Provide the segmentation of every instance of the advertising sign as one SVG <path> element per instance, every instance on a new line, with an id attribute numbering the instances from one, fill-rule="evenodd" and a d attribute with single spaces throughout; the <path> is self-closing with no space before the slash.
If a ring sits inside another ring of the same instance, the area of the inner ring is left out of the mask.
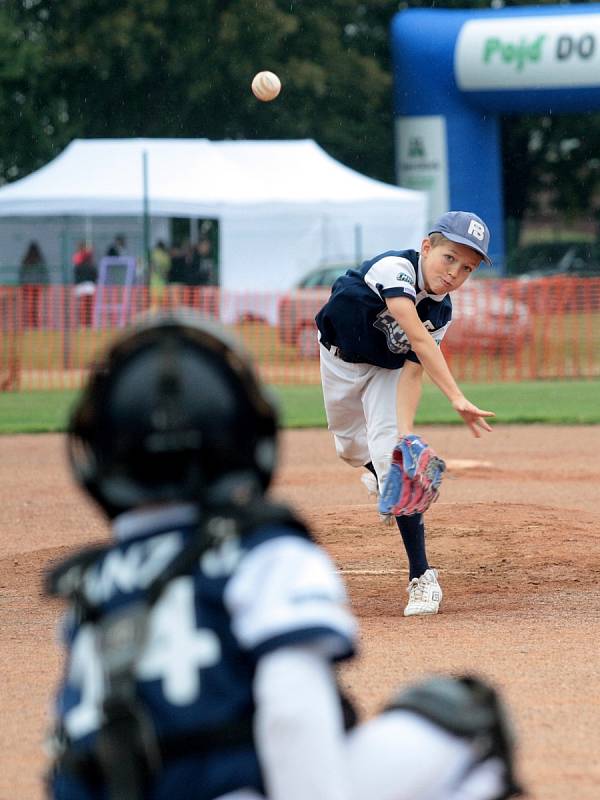
<path id="1" fill-rule="evenodd" d="M 448 189 L 448 175 L 446 124 L 444 116 L 415 116 L 413 117 L 397 117 L 395 121 L 397 165 L 397 183 L 403 187 L 423 191 L 428 194 L 428 222 L 432 222 L 449 208 Z"/>
<path id="2" fill-rule="evenodd" d="M 600 14 L 563 14 L 558 16 L 535 16 L 489 20 L 477 19 L 467 21 L 462 27 L 457 39 L 454 62 L 457 86 L 464 91 L 523 88 L 536 89 L 566 87 L 570 88 L 600 86 Z"/>

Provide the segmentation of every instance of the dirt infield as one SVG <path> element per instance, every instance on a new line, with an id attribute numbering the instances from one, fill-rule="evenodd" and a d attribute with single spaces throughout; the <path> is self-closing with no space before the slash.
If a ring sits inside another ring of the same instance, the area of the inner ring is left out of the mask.
<path id="1" fill-rule="evenodd" d="M 365 715 L 373 713 L 395 687 L 433 670 L 476 671 L 501 686 L 513 709 L 521 741 L 520 758 L 523 776 L 534 800 L 594 800 L 600 795 L 600 490 L 600 427 L 500 427 L 478 442 L 462 427 L 423 429 L 426 438 L 450 462 L 440 501 L 427 513 L 430 561 L 439 568 L 445 595 L 443 613 L 428 619 L 402 617 L 407 575 L 399 534 L 380 525 L 355 471 L 336 460 L 330 436 L 324 431 L 287 432 L 283 437 L 282 469 L 274 490 L 277 496 L 293 503 L 312 524 L 320 542 L 329 550 L 345 577 L 362 632 L 362 656 L 342 671 L 342 681 Z M 73 486 L 67 473 L 60 435 L 0 437 L 0 662 L 2 669 L 0 745 L 0 800 L 37 800 L 43 796 L 40 778 L 45 761 L 41 743 L 48 722 L 51 693 L 60 669 L 60 654 L 56 645 L 56 624 L 61 608 L 39 596 L 43 565 L 76 547 L 105 537 L 103 521 Z"/>

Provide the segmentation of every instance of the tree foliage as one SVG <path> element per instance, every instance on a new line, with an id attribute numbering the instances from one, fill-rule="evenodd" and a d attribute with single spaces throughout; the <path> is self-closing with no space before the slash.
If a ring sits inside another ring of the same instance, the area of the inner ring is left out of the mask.
<path id="1" fill-rule="evenodd" d="M 335 0 L 325 4 L 311 0 L 204 0 L 200 3 L 182 3 L 163 0 L 24 0 L 11 13 L 5 12 L 0 19 L 0 38 L 5 56 L 22 49 L 21 55 L 0 73 L 2 111 L 13 121 L 0 132 L 1 176 L 6 181 L 23 175 L 45 162 L 75 137 L 174 136 L 221 138 L 314 138 L 335 156 L 354 168 L 391 181 L 393 174 L 392 113 L 390 105 L 391 80 L 387 52 L 388 24 L 395 4 L 372 1 L 361 6 L 352 0 Z M 278 72 L 285 88 L 276 104 L 259 104 L 249 90 L 251 79 L 261 68 Z"/>

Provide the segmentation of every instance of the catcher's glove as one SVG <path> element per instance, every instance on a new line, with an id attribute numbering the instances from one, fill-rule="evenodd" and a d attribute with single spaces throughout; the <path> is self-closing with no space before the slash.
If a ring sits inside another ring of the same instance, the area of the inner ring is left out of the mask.
<path id="1" fill-rule="evenodd" d="M 390 468 L 386 477 L 379 501 L 379 512 L 384 515 L 407 516 L 424 512 L 439 497 L 439 489 L 446 466 L 444 461 L 417 435 L 411 434 L 402 437 L 393 450 Z"/>

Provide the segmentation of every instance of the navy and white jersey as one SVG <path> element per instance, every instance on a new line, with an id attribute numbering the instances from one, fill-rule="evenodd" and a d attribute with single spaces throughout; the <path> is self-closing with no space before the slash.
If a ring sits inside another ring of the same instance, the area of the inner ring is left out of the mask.
<path id="1" fill-rule="evenodd" d="M 441 342 L 450 323 L 452 314 L 452 304 L 448 294 L 438 295 L 428 294 L 425 290 L 419 255 L 415 250 L 386 251 L 365 263 L 358 269 L 350 269 L 334 283 L 330 298 L 316 316 L 321 341 L 338 347 L 341 352 L 354 360 L 390 369 L 401 368 L 406 359 L 419 362 L 405 333 L 387 309 L 386 300 L 396 297 L 406 296 L 415 302 L 418 315 L 437 343 Z"/>
<path id="2" fill-rule="evenodd" d="M 270 523 L 225 539 L 218 548 L 206 551 L 192 572 L 173 578 L 150 610 L 148 634 L 135 670 L 138 695 L 153 720 L 158 736 L 164 741 L 237 726 L 253 716 L 253 679 L 259 658 L 282 646 L 305 644 L 317 649 L 331 662 L 352 656 L 357 638 L 356 621 L 348 609 L 345 588 L 327 554 L 298 529 L 279 523 Z M 84 572 L 85 597 L 104 614 L 134 602 L 155 577 L 170 563 L 197 529 L 192 506 L 180 506 L 167 512 L 127 513 L 115 521 L 116 543 Z M 103 682 L 97 651 L 97 627 L 66 615 L 64 630 L 67 655 L 64 679 L 56 696 L 56 715 L 74 748 L 80 752 L 92 751 L 101 721 Z M 252 738 L 247 742 L 166 761 L 149 796 L 155 800 L 207 800 L 246 787 L 262 792 L 262 776 Z M 104 796 L 65 770 L 54 777 L 52 793 L 55 799 L 90 800 Z"/>

